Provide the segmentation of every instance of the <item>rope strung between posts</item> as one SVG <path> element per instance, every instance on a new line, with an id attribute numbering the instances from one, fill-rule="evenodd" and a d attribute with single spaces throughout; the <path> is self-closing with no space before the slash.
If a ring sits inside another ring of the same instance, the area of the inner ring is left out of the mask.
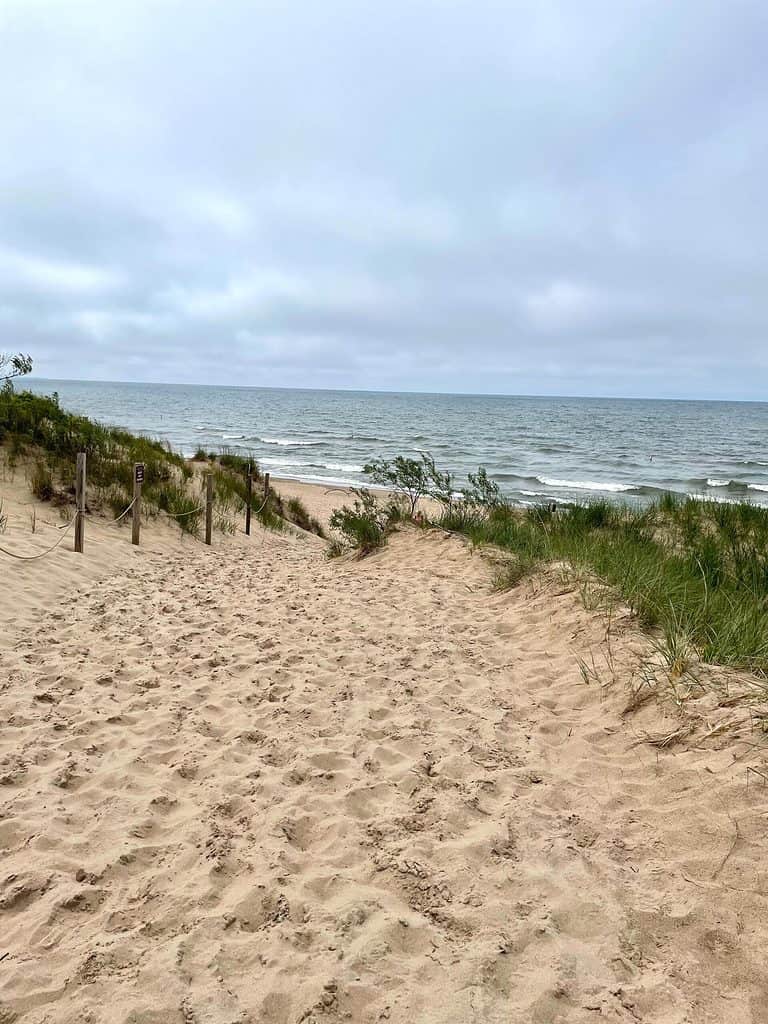
<path id="1" fill-rule="evenodd" d="M 96 519 L 90 518 L 88 521 L 98 526 L 105 528 L 109 528 L 115 526 L 120 523 L 125 516 L 130 512 L 134 505 L 136 499 L 134 498 L 124 511 L 114 519 L 104 523 Z"/>
<path id="2" fill-rule="evenodd" d="M 269 499 L 269 494 L 267 494 L 262 504 L 259 509 L 253 511 L 252 515 L 259 515 L 263 511 L 266 506 Z"/>
<path id="3" fill-rule="evenodd" d="M 163 510 L 157 510 L 157 514 L 176 520 L 176 519 L 191 515 L 205 510 L 205 506 L 203 505 L 188 511 L 176 513 L 170 513 Z"/>
<path id="4" fill-rule="evenodd" d="M 68 531 L 74 526 L 80 513 L 76 512 L 69 524 L 65 526 L 58 540 L 49 548 L 43 551 L 33 555 L 21 555 L 0 546 L 0 552 L 18 560 L 35 560 L 45 556 L 55 550 L 62 543 L 66 536 Z"/>
<path id="5" fill-rule="evenodd" d="M 58 548 L 65 538 L 68 532 L 75 524 L 79 515 L 85 516 L 85 513 L 75 509 L 75 514 L 70 522 L 56 528 L 62 531 L 58 540 L 49 548 L 33 555 L 21 555 L 0 546 L 0 552 L 20 561 L 35 560 L 43 557 Z M 119 524 L 135 505 L 135 497 L 126 508 L 114 519 L 106 523 L 89 517 L 89 522 L 104 528 L 109 528 Z M 205 511 L 206 506 L 202 505 L 184 512 L 170 513 L 163 510 L 158 510 L 158 514 L 165 516 L 170 519 L 175 520 Z M 260 507 L 252 512 L 253 515 L 259 515 L 265 508 L 269 500 L 270 495 L 266 494 Z"/>

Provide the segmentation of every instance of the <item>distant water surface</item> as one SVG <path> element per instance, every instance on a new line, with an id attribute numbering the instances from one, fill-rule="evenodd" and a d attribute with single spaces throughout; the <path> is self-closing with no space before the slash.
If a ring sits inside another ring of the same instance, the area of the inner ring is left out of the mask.
<path id="1" fill-rule="evenodd" d="M 161 438 L 188 456 L 199 448 L 250 453 L 273 475 L 332 485 L 355 485 L 365 482 L 361 467 L 372 458 L 431 451 L 440 467 L 456 474 L 458 488 L 464 485 L 467 473 L 482 464 L 510 498 L 521 505 L 547 501 L 580 501 L 597 496 L 641 502 L 666 490 L 727 500 L 746 499 L 768 505 L 768 403 L 452 395 L 250 388 L 209 386 L 32 380 L 27 386 L 43 394 L 57 390 L 63 407 L 130 430 Z"/>

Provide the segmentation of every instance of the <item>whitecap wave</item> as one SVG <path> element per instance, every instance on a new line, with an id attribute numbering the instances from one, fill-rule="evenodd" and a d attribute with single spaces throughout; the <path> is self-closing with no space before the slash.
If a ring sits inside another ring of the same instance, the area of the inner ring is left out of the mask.
<path id="1" fill-rule="evenodd" d="M 319 463 L 323 468 L 333 471 L 337 471 L 351 473 L 363 473 L 363 466 L 354 464 L 338 463 Z"/>
<path id="2" fill-rule="evenodd" d="M 344 463 L 322 462 L 308 462 L 301 460 L 294 460 L 275 457 L 263 457 L 258 460 L 262 465 L 279 467 L 300 468 L 305 468 L 315 470 L 325 469 L 332 471 L 351 473 L 362 473 L 363 469 L 362 465 Z"/>
<path id="3" fill-rule="evenodd" d="M 747 485 L 748 489 L 757 491 L 762 492 L 768 492 L 768 485 L 762 484 L 753 484 L 751 483 Z"/>
<path id="4" fill-rule="evenodd" d="M 605 482 L 570 480 L 543 477 L 534 478 L 540 483 L 550 487 L 569 489 L 584 490 L 600 492 L 608 492 L 615 493 L 635 490 L 635 486 L 631 484 L 624 484 L 613 482 Z"/>
<path id="5" fill-rule="evenodd" d="M 233 435 L 231 434 L 223 434 L 222 436 L 224 440 L 240 440 L 245 439 L 246 435 L 242 434 Z"/>
<path id="6" fill-rule="evenodd" d="M 324 444 L 325 442 L 320 440 L 281 438 L 261 437 L 257 439 L 265 444 L 289 447 L 294 447 L 315 446 Z"/>
<path id="7" fill-rule="evenodd" d="M 733 482 L 730 480 L 722 480 L 710 478 L 707 478 L 706 482 L 708 487 L 716 488 L 717 487 L 725 487 L 729 486 Z"/>
<path id="8" fill-rule="evenodd" d="M 279 471 L 277 475 L 279 478 L 309 483 L 319 484 L 331 487 L 354 488 L 360 486 L 359 481 L 338 476 L 326 476 L 317 474 L 293 472 L 289 471 L 285 472 Z M 381 489 L 374 486 L 370 489 Z"/>
<path id="9" fill-rule="evenodd" d="M 267 466 L 303 467 L 308 465 L 304 462 L 287 459 L 273 458 L 267 457 L 262 457 L 258 459 L 259 464 Z"/>

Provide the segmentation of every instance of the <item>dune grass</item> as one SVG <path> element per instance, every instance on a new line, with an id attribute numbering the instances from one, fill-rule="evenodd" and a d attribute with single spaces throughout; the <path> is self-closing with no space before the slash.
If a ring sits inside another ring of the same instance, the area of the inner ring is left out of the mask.
<path id="1" fill-rule="evenodd" d="M 55 394 L 45 397 L 29 391 L 0 390 L 0 445 L 11 470 L 23 459 L 33 464 L 29 486 L 38 499 L 70 506 L 74 500 L 74 481 L 77 453 L 87 454 L 88 507 L 108 509 L 116 518 L 132 500 L 134 463 L 143 462 L 145 470 L 141 507 L 149 517 L 163 513 L 175 520 L 183 532 L 198 536 L 205 514 L 198 508 L 205 503 L 201 482 L 190 462 L 162 442 L 102 424 L 62 409 Z M 233 534 L 241 525 L 248 497 L 247 474 L 252 472 L 254 484 L 250 506 L 265 529 L 285 530 L 287 521 L 323 536 L 323 526 L 311 516 L 298 498 L 286 502 L 272 486 L 264 506 L 263 478 L 255 459 L 225 450 L 219 453 L 196 452 L 196 459 L 204 459 L 214 480 L 214 520 L 217 530 Z"/>
<path id="2" fill-rule="evenodd" d="M 225 451 L 209 460 L 214 478 L 214 491 L 217 503 L 225 514 L 229 514 L 233 518 L 244 513 L 248 499 L 247 478 L 249 470 L 253 476 L 253 491 L 251 497 L 252 512 L 262 525 L 270 529 L 282 531 L 288 522 L 303 530 L 314 533 L 321 537 L 325 535 L 322 525 L 317 519 L 311 516 L 302 501 L 297 496 L 285 500 L 271 484 L 266 495 L 264 489 L 264 477 L 253 459 Z"/>
<path id="3" fill-rule="evenodd" d="M 692 653 L 703 661 L 747 669 L 768 676 L 768 509 L 747 503 L 729 504 L 669 495 L 644 509 L 602 501 L 560 508 L 546 507 L 518 510 L 500 504 L 489 509 L 460 504 L 446 511 L 441 520 L 441 526 L 464 534 L 477 544 L 493 545 L 514 555 L 507 578 L 496 582 L 507 586 L 545 562 L 566 561 L 577 571 L 605 582 L 629 605 L 644 627 L 657 630 L 659 648 L 670 666 Z"/>
<path id="4" fill-rule="evenodd" d="M 88 458 L 88 479 L 95 488 L 121 486 L 127 490 L 132 488 L 134 462 L 143 462 L 145 466 L 145 484 L 154 485 L 168 481 L 177 476 L 185 480 L 191 477 L 192 471 L 184 458 L 159 441 L 100 424 L 86 417 L 70 413 L 60 407 L 57 395 L 43 396 L 27 391 L 17 392 L 3 389 L 0 393 L 0 439 L 11 467 L 22 457 L 30 455 L 37 458 L 66 490 L 73 488 L 76 457 L 79 452 L 85 452 Z"/>

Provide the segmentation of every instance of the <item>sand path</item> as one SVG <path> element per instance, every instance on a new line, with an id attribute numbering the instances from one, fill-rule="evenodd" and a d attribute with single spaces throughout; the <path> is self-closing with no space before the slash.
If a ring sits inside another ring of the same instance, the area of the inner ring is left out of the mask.
<path id="1" fill-rule="evenodd" d="M 3 643 L 0 685 L 0 1023 L 199 1024 L 378 1022 L 660 1022 L 768 1022 L 767 790 L 746 783 L 744 767 L 725 746 L 656 751 L 619 717 L 625 693 L 584 683 L 576 659 L 600 641 L 604 626 L 571 593 L 544 581 L 495 595 L 486 563 L 453 538 L 407 531 L 365 562 L 327 561 L 315 538 L 265 535 L 208 549 L 190 546 L 130 563 L 39 621 L 37 630 Z M 630 660 L 635 642 L 628 633 L 615 641 Z"/>

